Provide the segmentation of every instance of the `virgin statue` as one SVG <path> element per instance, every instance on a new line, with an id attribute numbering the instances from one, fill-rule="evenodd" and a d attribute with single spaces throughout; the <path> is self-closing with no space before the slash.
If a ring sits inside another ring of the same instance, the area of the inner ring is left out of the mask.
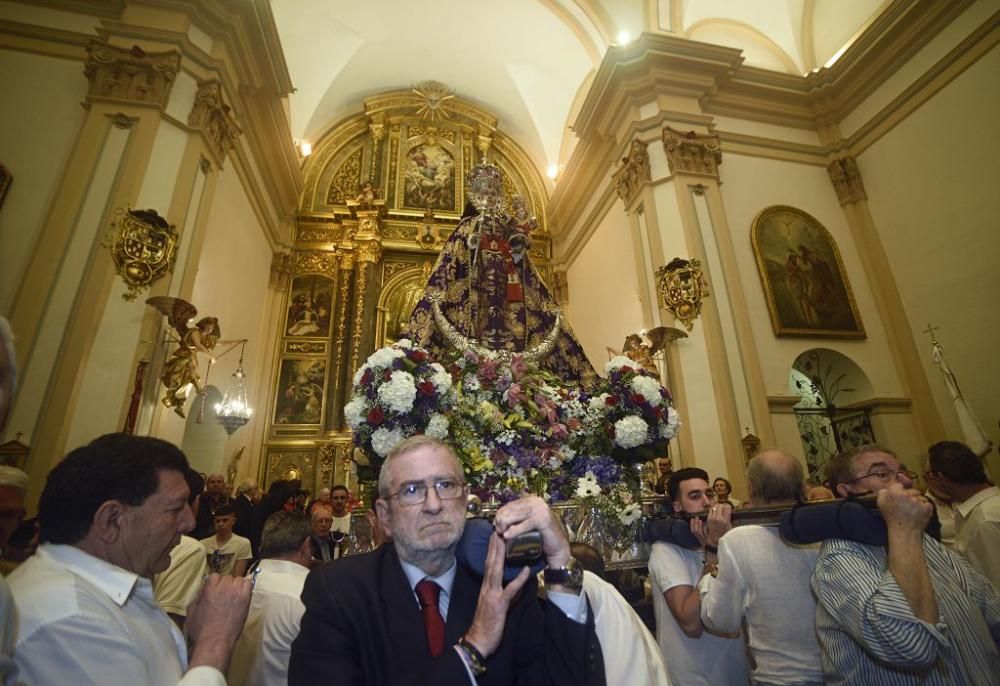
<path id="1" fill-rule="evenodd" d="M 408 323 L 408 332 L 414 343 L 427 348 L 433 357 L 440 359 L 456 352 L 471 350 L 481 355 L 491 355 L 508 360 L 516 354 L 555 374 L 564 384 L 588 387 L 598 378 L 555 300 L 529 258 L 530 232 L 537 225 L 518 197 L 513 200 L 512 212 L 508 213 L 503 192 L 503 173 L 498 166 L 484 162 L 474 166 L 465 179 L 469 201 L 465 215 L 442 249 L 422 298 L 415 307 Z"/>

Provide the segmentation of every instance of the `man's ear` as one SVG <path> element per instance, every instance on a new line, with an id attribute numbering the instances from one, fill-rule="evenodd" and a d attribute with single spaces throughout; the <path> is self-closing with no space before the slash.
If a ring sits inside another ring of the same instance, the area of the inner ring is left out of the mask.
<path id="1" fill-rule="evenodd" d="M 681 503 L 677 500 L 672 501 L 673 511 L 676 512 L 680 512 L 682 509 Z"/>
<path id="2" fill-rule="evenodd" d="M 380 524 L 386 533 L 391 537 L 392 535 L 391 521 L 390 517 L 388 503 L 384 500 L 378 498 L 375 502 L 375 509 L 378 520 L 377 524 Z"/>
<path id="3" fill-rule="evenodd" d="M 312 555 L 311 536 L 305 538 L 300 546 L 298 552 L 299 556 L 300 556 L 307 560 L 311 559 Z"/>
<path id="4" fill-rule="evenodd" d="M 835 489 L 837 496 L 841 498 L 847 498 L 850 494 L 845 484 L 838 484 Z"/>
<path id="5" fill-rule="evenodd" d="M 122 532 L 122 525 L 128 514 L 128 508 L 117 500 L 107 500 L 100 505 L 92 521 L 91 532 L 97 536 L 103 543 L 112 544 L 118 541 Z"/>

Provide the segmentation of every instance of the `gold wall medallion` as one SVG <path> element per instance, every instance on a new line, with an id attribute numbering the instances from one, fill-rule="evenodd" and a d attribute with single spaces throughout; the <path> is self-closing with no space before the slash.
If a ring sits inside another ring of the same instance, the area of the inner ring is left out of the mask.
<path id="1" fill-rule="evenodd" d="M 117 272 L 129 289 L 122 297 L 127 301 L 134 301 L 138 294 L 160 278 L 173 270 L 179 238 L 176 227 L 170 224 L 154 210 L 118 209 L 114 212 L 118 215 L 102 244 L 110 250 Z"/>
<path id="2" fill-rule="evenodd" d="M 657 270 L 657 291 L 664 305 L 690 332 L 693 328 L 693 322 L 700 314 L 703 301 L 709 294 L 699 259 L 686 260 L 677 256 L 671 262 Z"/>

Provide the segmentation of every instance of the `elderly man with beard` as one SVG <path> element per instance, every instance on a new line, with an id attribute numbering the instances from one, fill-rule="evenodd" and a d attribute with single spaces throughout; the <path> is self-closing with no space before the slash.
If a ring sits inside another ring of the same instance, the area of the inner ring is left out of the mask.
<path id="1" fill-rule="evenodd" d="M 21 616 L 15 659 L 27 683 L 105 686 L 111 684 L 222 686 L 230 655 L 248 613 L 251 580 L 212 575 L 188 614 L 185 626 L 192 648 L 190 654 L 184 637 L 154 599 L 151 578 L 169 567 L 171 551 L 194 524 L 185 475 L 190 468 L 181 450 L 160 439 L 111 433 L 69 453 L 50 473 L 38 507 L 42 542 L 35 555 L 19 567 L 9 579 Z"/>
<path id="2" fill-rule="evenodd" d="M 379 479 L 378 515 L 393 541 L 371 553 L 341 559 L 312 571 L 301 596 L 306 608 L 299 635 L 292 647 L 288 684 L 292 686 L 312 686 L 318 674 L 334 675 L 345 683 L 392 684 L 571 684 L 575 686 L 604 683 L 603 661 L 585 596 L 580 593 L 579 574 L 559 522 L 541 499 L 530 497 L 507 503 L 496 515 L 482 579 L 456 561 L 456 548 L 464 530 L 467 489 L 459 462 L 449 445 L 423 435 L 399 443 L 384 460 Z M 526 567 L 504 587 L 503 580 L 505 541 L 531 530 L 540 532 L 547 569 L 548 600 L 539 600 L 534 580 Z"/>

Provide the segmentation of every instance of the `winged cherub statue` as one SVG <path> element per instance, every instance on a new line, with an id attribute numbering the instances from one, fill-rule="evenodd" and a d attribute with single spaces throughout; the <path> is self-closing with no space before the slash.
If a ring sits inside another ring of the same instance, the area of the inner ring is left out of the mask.
<path id="1" fill-rule="evenodd" d="M 164 296 L 149 297 L 146 302 L 167 317 L 170 325 L 176 331 L 179 338 L 178 346 L 164 365 L 160 378 L 166 389 L 162 402 L 181 417 L 185 417 L 184 408 L 192 385 L 199 394 L 205 392 L 204 380 L 198 374 L 198 352 L 209 356 L 210 364 L 216 361 L 212 351 L 220 341 L 221 333 L 217 317 L 203 317 L 194 323 L 198 311 L 192 304 L 182 299 Z"/>
<path id="2" fill-rule="evenodd" d="M 646 370 L 659 377 L 660 373 L 654 361 L 654 355 L 671 342 L 678 339 L 687 337 L 687 333 L 679 329 L 672 327 L 659 326 L 647 331 L 629 334 L 623 344 L 621 353 L 636 362 Z M 644 342 L 643 337 L 649 340 L 649 346 Z M 610 347 L 608 351 L 615 352 Z"/>

